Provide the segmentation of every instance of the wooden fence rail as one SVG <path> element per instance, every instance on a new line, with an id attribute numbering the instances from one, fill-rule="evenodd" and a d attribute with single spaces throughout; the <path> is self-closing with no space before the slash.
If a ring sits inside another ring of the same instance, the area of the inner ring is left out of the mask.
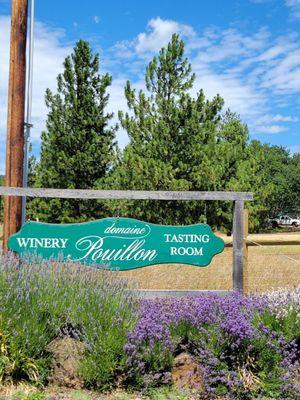
<path id="1" fill-rule="evenodd" d="M 36 188 L 30 188 L 0 187 L 0 195 L 11 196 L 23 196 L 45 198 L 61 198 L 84 199 L 112 199 L 116 200 L 121 199 L 150 200 L 210 200 L 233 201 L 249 201 L 253 200 L 253 194 L 248 192 L 228 192 L 218 191 L 214 192 L 192 191 L 150 191 L 128 190 L 95 190 L 91 189 L 87 190 L 81 189 L 68 189 Z"/>
<path id="2" fill-rule="evenodd" d="M 248 235 L 244 237 L 244 242 L 247 247 L 268 246 L 294 245 L 300 245 L 300 233 L 299 231 L 299 235 L 280 234 L 280 238 L 274 237 L 267 238 L 262 235 Z M 230 237 L 223 238 L 225 243 L 225 247 L 231 248 L 233 245 L 232 238 Z"/>

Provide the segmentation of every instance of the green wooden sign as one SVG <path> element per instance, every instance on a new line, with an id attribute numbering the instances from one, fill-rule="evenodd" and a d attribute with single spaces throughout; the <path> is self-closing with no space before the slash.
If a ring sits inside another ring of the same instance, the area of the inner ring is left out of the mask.
<path id="1" fill-rule="evenodd" d="M 35 254 L 39 255 L 46 259 L 70 260 L 81 263 L 106 265 L 110 270 L 128 270 L 155 264 L 170 263 L 188 264 L 198 266 L 207 266 L 211 261 L 213 256 L 223 251 L 224 247 L 224 241 L 213 233 L 209 225 L 203 224 L 184 226 L 169 226 L 152 224 L 129 218 L 106 218 L 100 220 L 84 223 L 62 225 L 33 222 L 26 223 L 19 232 L 10 237 L 8 243 L 9 249 L 18 253 Z"/>

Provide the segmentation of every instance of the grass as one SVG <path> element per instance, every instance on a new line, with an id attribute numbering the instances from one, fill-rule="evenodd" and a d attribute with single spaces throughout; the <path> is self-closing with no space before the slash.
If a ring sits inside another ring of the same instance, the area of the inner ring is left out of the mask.
<path id="1" fill-rule="evenodd" d="M 155 389 L 146 396 L 139 393 L 129 393 L 121 391 L 105 395 L 90 391 L 83 390 L 65 389 L 51 387 L 44 391 L 33 388 L 27 386 L 22 388 L 17 387 L 5 388 L 0 389 L 0 400 L 195 400 L 197 399 L 190 394 L 181 392 L 172 387 Z M 227 400 L 221 397 L 217 400 Z M 271 400 L 267 398 L 263 398 L 260 400 Z"/>
<path id="2" fill-rule="evenodd" d="M 120 274 L 137 282 L 140 288 L 149 289 L 167 289 L 214 290 L 230 290 L 232 287 L 232 249 L 226 248 L 223 253 L 214 257 L 211 264 L 207 267 L 198 267 L 183 265 L 173 265 L 169 264 L 153 266 L 121 273 Z M 253 247 L 249 247 L 248 266 L 248 284 L 251 291 L 262 292 L 273 288 L 298 285 L 300 284 L 300 246 L 295 245 L 291 246 L 275 246 Z"/>
<path id="3" fill-rule="evenodd" d="M 122 391 L 118 391 L 106 395 L 91 391 L 84 390 L 66 389 L 55 387 L 50 387 L 45 390 L 39 390 L 34 387 L 22 384 L 19 386 L 6 386 L 0 387 L 0 400 L 57 400 L 55 399 L 64 400 L 193 400 L 192 396 L 186 393 L 180 392 L 174 388 L 166 387 L 168 388 L 161 388 L 153 390 L 147 395 L 143 395 L 139 393 L 130 393 Z"/>

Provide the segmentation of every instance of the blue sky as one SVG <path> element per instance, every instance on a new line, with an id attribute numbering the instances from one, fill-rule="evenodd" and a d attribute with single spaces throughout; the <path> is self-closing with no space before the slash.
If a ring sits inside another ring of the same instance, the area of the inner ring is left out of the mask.
<path id="1" fill-rule="evenodd" d="M 188 0 L 116 1 L 76 0 L 46 1 L 36 0 L 35 48 L 33 102 L 33 118 L 34 126 L 31 139 L 35 155 L 39 153 L 39 137 L 44 125 L 47 112 L 44 103 L 44 93 L 47 86 L 55 91 L 57 74 L 61 71 L 63 59 L 70 53 L 75 42 L 81 38 L 89 40 L 94 50 L 101 54 L 101 72 L 110 72 L 113 77 L 113 84 L 110 89 L 111 94 L 110 109 L 116 113 L 119 109 L 126 110 L 126 103 L 123 93 L 124 84 L 128 78 L 138 88 L 144 88 L 143 78 L 146 65 L 160 48 L 168 42 L 172 33 L 178 32 L 186 42 L 186 51 L 197 77 L 193 93 L 202 88 L 210 99 L 218 93 L 225 99 L 225 106 L 238 113 L 249 128 L 251 138 L 288 147 L 293 152 L 300 151 L 300 0 L 214 0 L 206 1 Z M 10 1 L 0 0 L 0 172 L 4 173 L 6 121 L 6 100 L 7 90 L 10 14 Z M 128 140 L 125 132 L 120 130 L 118 136 L 120 146 L 124 147 Z"/>

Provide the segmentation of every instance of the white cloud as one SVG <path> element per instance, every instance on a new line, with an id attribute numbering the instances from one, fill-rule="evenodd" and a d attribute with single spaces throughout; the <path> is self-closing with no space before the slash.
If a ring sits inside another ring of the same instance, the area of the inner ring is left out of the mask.
<path id="1" fill-rule="evenodd" d="M 285 2 L 286 6 L 290 8 L 293 18 L 294 16 L 297 20 L 298 19 L 300 18 L 300 0 L 285 0 Z"/>
<path id="2" fill-rule="evenodd" d="M 40 134 L 44 128 L 47 111 L 44 100 L 45 91 L 48 87 L 54 91 L 56 87 L 56 77 L 58 73 L 62 71 L 62 64 L 64 59 L 71 49 L 68 45 L 63 44 L 64 36 L 64 31 L 60 29 L 54 28 L 36 21 L 35 26 L 34 53 L 33 76 L 32 120 L 34 125 L 31 131 L 31 140 L 34 146 L 38 146 Z M 4 154 L 6 131 L 7 99 L 7 88 L 9 68 L 9 49 L 10 27 L 10 17 L 6 16 L 0 16 L 0 40 L 1 44 L 0 49 L 0 90 L 2 94 L 0 98 L 0 133 L 1 137 L 0 141 L 1 151 L 0 170 L 2 174 L 4 170 Z"/>
<path id="3" fill-rule="evenodd" d="M 126 99 L 124 95 L 124 89 L 126 82 L 126 77 L 120 77 L 113 80 L 111 85 L 109 91 L 110 96 L 108 106 L 108 112 L 113 112 L 114 116 L 112 122 L 112 124 L 118 123 L 118 110 L 126 110 L 127 104 Z M 128 141 L 128 137 L 125 131 L 121 127 L 117 133 L 117 137 L 118 143 L 121 148 L 124 148 Z"/>
<path id="4" fill-rule="evenodd" d="M 269 47 L 259 55 L 252 61 L 259 62 L 269 62 L 280 57 L 284 56 L 287 52 L 292 51 L 298 47 L 298 42 L 294 43 L 293 39 L 294 39 L 293 35 L 289 36 L 291 37 L 286 37 L 278 41 L 278 43 L 270 47 Z"/>
<path id="5" fill-rule="evenodd" d="M 258 122 L 261 123 L 280 122 L 298 122 L 299 120 L 299 118 L 294 116 L 286 116 L 279 114 L 274 115 L 270 115 L 266 114 L 260 118 Z"/>
<path id="6" fill-rule="evenodd" d="M 197 76 L 194 87 L 194 93 L 198 91 L 202 88 L 209 99 L 213 98 L 216 94 L 220 94 L 225 99 L 225 106 L 230 108 L 231 110 L 248 117 L 258 115 L 260 109 L 265 106 L 266 101 L 265 97 L 252 86 L 244 82 L 239 78 L 226 73 L 222 74 L 214 72 L 213 69 L 205 69 L 194 67 Z"/>
<path id="7" fill-rule="evenodd" d="M 166 46 L 172 35 L 172 34 L 177 33 L 184 37 L 194 37 L 195 33 L 192 27 L 188 25 L 181 24 L 175 21 L 171 20 L 164 20 L 158 17 L 150 20 L 148 24 L 147 31 L 139 34 L 134 42 L 134 46 L 137 53 L 155 52 L 159 51 L 161 47 Z"/>
<path id="8" fill-rule="evenodd" d="M 288 129 L 287 127 L 279 125 L 273 125 L 265 126 L 261 125 L 263 126 L 257 126 L 256 129 L 259 132 L 267 134 L 275 134 L 287 131 Z"/>
<path id="9" fill-rule="evenodd" d="M 279 133 L 287 130 L 286 126 L 279 126 L 273 122 L 287 123 L 300 121 L 297 117 L 285 116 L 279 113 L 272 115 L 274 106 L 283 107 L 289 103 L 291 97 L 300 91 L 300 47 L 298 34 L 290 33 L 284 37 L 272 38 L 265 28 L 247 37 L 237 30 L 219 30 L 215 29 L 213 38 L 208 49 L 200 50 L 196 57 L 192 58 L 192 65 L 197 74 L 196 84 L 204 88 L 211 98 L 212 92 L 219 93 L 224 98 L 227 106 L 241 114 L 242 119 L 247 122 L 250 128 L 250 133 Z"/>
<path id="10" fill-rule="evenodd" d="M 300 145 L 296 145 L 294 146 L 290 146 L 289 148 L 292 154 L 299 153 L 300 153 Z"/>
<path id="11" fill-rule="evenodd" d="M 47 111 L 44 100 L 44 97 L 46 88 L 50 88 L 52 90 L 56 90 L 56 77 L 63 69 L 62 65 L 65 58 L 72 51 L 72 47 L 62 44 L 62 40 L 64 39 L 64 31 L 51 28 L 42 23 L 38 23 L 37 22 L 35 32 L 33 75 L 33 95 L 32 114 L 34 126 L 32 130 L 32 140 L 39 140 L 41 130 L 44 128 L 45 118 Z"/>
<path id="12" fill-rule="evenodd" d="M 0 97 L 0 155 L 1 153 L 0 162 L 0 174 L 4 173 L 5 157 L 6 128 L 7 112 L 7 101 L 8 79 L 9 64 L 8 60 L 9 54 L 9 47 L 10 25 L 10 19 L 7 17 L 0 17 L 0 24 L 1 28 L 0 33 L 0 44 L 1 42 L 0 51 L 0 91 L 2 94 Z"/>
<path id="13" fill-rule="evenodd" d="M 110 96 L 108 105 L 107 110 L 109 112 L 113 112 L 114 116 L 110 124 L 118 123 L 119 127 L 117 134 L 117 140 L 120 147 L 122 150 L 128 142 L 128 136 L 126 132 L 120 125 L 118 118 L 118 111 L 120 110 L 128 112 L 127 105 L 127 101 L 124 94 L 124 90 L 127 80 L 126 76 L 121 76 L 112 80 L 112 84 L 108 90 Z M 137 91 L 144 89 L 144 84 L 142 80 L 140 80 L 135 82 L 134 87 Z"/>
<path id="14" fill-rule="evenodd" d="M 100 20 L 99 16 L 95 15 L 93 18 L 95 23 L 97 24 L 101 21 Z"/>
<path id="15" fill-rule="evenodd" d="M 145 32 L 140 33 L 135 39 L 118 43 L 113 50 L 118 60 L 123 59 L 122 66 L 133 77 L 132 82 L 142 81 L 141 72 L 144 72 L 145 64 L 151 59 L 152 53 L 159 51 L 161 47 L 166 45 L 172 33 L 177 32 L 184 36 L 186 50 L 197 78 L 193 90 L 194 95 L 202 88 L 209 99 L 218 93 L 225 99 L 225 106 L 240 114 L 242 118 L 248 125 L 251 133 L 258 134 L 283 132 L 287 130 L 287 123 L 298 122 L 298 118 L 274 112 L 274 107 L 285 108 L 289 103 L 289 97 L 300 91 L 298 71 L 300 67 L 300 49 L 298 33 L 290 33 L 281 37 L 273 37 L 265 27 L 250 34 L 245 34 L 236 29 L 221 29 L 217 27 L 207 27 L 200 36 L 191 26 L 181 24 L 175 21 L 158 18 L 150 20 Z"/>
<path id="16" fill-rule="evenodd" d="M 251 0 L 249 1 L 253 3 L 260 4 L 275 3 L 276 5 L 279 3 L 284 4 L 286 7 L 290 9 L 291 14 L 295 19 L 299 19 L 300 17 L 300 0 L 282 0 L 279 2 L 279 0 Z"/>
<path id="17" fill-rule="evenodd" d="M 198 57 L 203 62 L 219 62 L 223 60 L 232 60 L 234 58 L 239 58 L 254 55 L 256 51 L 263 48 L 266 44 L 269 34 L 264 28 L 251 36 L 249 35 L 243 35 L 234 29 L 227 29 L 222 31 L 220 36 L 220 31 L 215 30 L 215 36 L 213 40 L 210 40 L 210 45 L 203 51 L 199 52 Z"/>

